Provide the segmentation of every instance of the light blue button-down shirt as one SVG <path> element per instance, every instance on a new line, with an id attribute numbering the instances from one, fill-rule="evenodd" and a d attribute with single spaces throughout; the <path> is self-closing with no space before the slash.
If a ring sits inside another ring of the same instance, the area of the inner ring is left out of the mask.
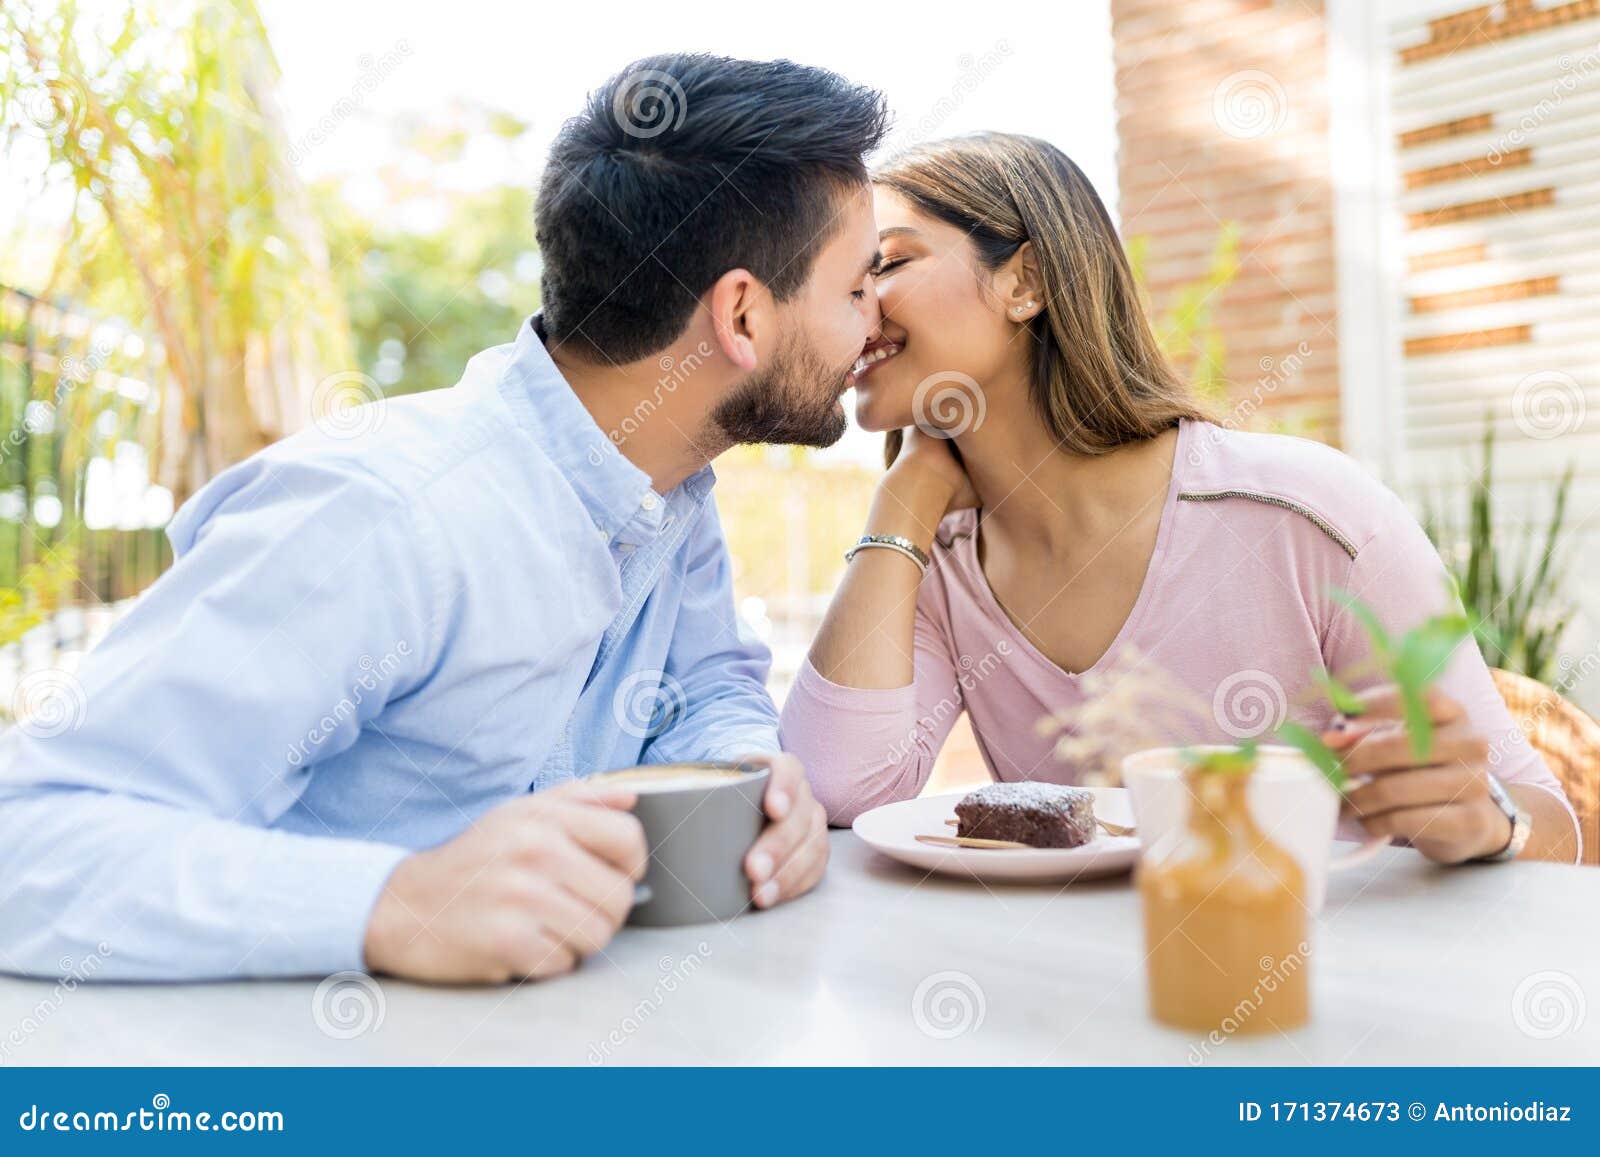
<path id="1" fill-rule="evenodd" d="M 102 979 L 314 974 L 361 967 L 366 918 L 392 868 L 410 851 L 448 840 L 496 805 L 528 791 L 614 767 L 777 750 L 776 713 L 764 687 L 769 653 L 740 632 L 709 467 L 661 497 L 597 426 L 555 367 L 531 322 L 515 342 L 477 355 L 455 388 L 380 402 L 286 439 L 218 476 L 179 511 L 169 530 L 178 560 L 82 665 L 48 726 L 16 727 L 0 741 L 0 969 L 53 976 L 92 953 Z"/>

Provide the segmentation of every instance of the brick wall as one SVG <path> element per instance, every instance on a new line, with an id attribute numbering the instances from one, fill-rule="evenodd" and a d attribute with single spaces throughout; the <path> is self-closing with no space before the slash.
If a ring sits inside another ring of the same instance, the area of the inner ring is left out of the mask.
<path id="1" fill-rule="evenodd" d="M 1178 288 L 1204 278 L 1224 223 L 1238 226 L 1240 266 L 1235 280 L 1217 295 L 1215 316 L 1225 343 L 1224 373 L 1235 416 L 1246 427 L 1283 428 L 1337 443 L 1339 418 L 1333 203 L 1328 166 L 1328 115 L 1322 5 L 1314 0 L 1111 0 L 1116 69 L 1121 223 L 1125 238 L 1145 237 L 1145 280 L 1158 313 Z"/>

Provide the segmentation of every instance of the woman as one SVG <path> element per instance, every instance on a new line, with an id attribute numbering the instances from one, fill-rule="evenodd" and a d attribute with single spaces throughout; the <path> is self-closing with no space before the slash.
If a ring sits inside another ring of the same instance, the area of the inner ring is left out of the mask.
<path id="1" fill-rule="evenodd" d="M 1235 431 L 1213 423 L 1159 351 L 1111 218 L 1081 171 L 1058 149 L 1032 138 L 990 133 L 915 149 L 875 176 L 883 264 L 876 278 L 883 328 L 857 365 L 857 418 L 866 429 L 890 431 L 890 460 L 857 549 L 783 712 L 784 745 L 802 757 L 833 823 L 920 791 L 956 716 L 965 709 L 993 777 L 1072 782 L 1079 769 L 1057 759 L 1040 719 L 1085 706 L 1085 684 L 1155 670 L 1209 708 L 1206 733 L 1167 737 L 1176 742 L 1229 742 L 1292 718 L 1322 732 L 1356 781 L 1346 808 L 1369 832 L 1393 835 L 1439 862 L 1520 856 L 1575 862 L 1578 825 L 1557 781 L 1516 730 L 1475 646 L 1460 647 L 1434 690 L 1435 744 L 1425 767 L 1412 756 L 1393 688 L 1357 680 L 1370 709 L 1353 720 L 1336 719 L 1313 683 L 1313 671 L 1358 672 L 1369 655 L 1359 624 L 1328 592 L 1349 589 L 1398 631 L 1445 607 L 1448 591 L 1440 559 L 1397 498 L 1336 450 L 1297 438 Z M 1254 727 L 1229 718 L 1231 694 L 1249 681 L 1264 689 L 1267 717 Z"/>

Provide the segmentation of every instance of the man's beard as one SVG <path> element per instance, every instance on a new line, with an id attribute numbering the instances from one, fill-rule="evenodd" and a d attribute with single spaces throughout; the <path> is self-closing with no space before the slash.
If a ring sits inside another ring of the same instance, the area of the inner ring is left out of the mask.
<path id="1" fill-rule="evenodd" d="M 849 365 L 835 370 L 827 367 L 811 348 L 791 339 L 782 347 L 769 365 L 748 379 L 712 412 L 712 423 L 734 444 L 796 445 L 823 448 L 835 444 L 847 430 L 847 420 L 838 400 Z"/>

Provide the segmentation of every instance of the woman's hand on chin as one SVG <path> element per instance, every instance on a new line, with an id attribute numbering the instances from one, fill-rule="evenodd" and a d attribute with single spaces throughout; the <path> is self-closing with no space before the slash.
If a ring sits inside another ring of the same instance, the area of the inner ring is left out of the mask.
<path id="1" fill-rule="evenodd" d="M 915 495 L 918 505 L 943 499 L 934 523 L 950 512 L 979 506 L 979 499 L 949 439 L 910 426 L 906 432 L 903 448 L 884 478 L 882 489 L 898 494 Z"/>

